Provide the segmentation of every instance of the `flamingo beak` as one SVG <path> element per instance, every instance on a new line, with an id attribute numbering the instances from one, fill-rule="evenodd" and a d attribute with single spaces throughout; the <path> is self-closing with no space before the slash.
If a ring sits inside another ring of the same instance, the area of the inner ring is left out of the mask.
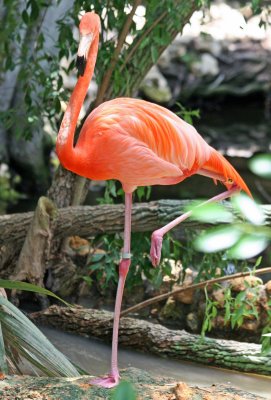
<path id="1" fill-rule="evenodd" d="M 87 62 L 88 53 L 92 42 L 93 40 L 93 34 L 89 34 L 87 35 L 81 35 L 80 38 L 79 46 L 77 54 L 76 66 L 78 70 L 79 75 L 83 77 L 85 70 Z"/>

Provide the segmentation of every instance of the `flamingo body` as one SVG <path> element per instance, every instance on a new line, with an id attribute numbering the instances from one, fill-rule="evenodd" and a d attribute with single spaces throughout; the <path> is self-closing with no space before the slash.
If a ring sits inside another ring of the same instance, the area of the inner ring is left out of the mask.
<path id="1" fill-rule="evenodd" d="M 193 126 L 187 123 L 170 111 L 158 105 L 140 99 L 122 98 L 117 98 L 102 104 L 90 113 L 83 126 L 77 143 L 74 149 L 77 157 L 73 158 L 70 154 L 61 158 L 62 164 L 68 169 L 80 175 L 90 179 L 101 180 L 118 179 L 122 184 L 126 193 L 132 192 L 138 186 L 154 185 L 158 184 L 163 185 L 175 184 L 203 169 L 216 173 L 224 177 L 226 183 L 229 178 L 245 190 L 249 191 L 239 175 L 223 156 L 206 143 Z"/>
<path id="2" fill-rule="evenodd" d="M 242 189 L 250 195 L 249 189 L 238 173 L 224 157 L 205 142 L 196 129 L 165 108 L 139 99 L 119 98 L 105 102 L 92 111 L 84 123 L 77 142 L 74 147 L 74 134 L 78 118 L 94 69 L 98 50 L 100 23 L 98 15 L 94 13 L 86 13 L 82 18 L 79 26 L 80 34 L 77 63 L 80 76 L 73 91 L 63 118 L 57 139 L 56 151 L 62 166 L 84 177 L 97 180 L 117 179 L 121 182 L 125 193 L 124 246 L 119 268 L 119 281 L 115 305 L 112 344 L 111 373 L 105 377 L 94 380 L 93 383 L 109 388 L 119 383 L 118 360 L 118 333 L 121 305 L 125 281 L 131 261 L 130 245 L 131 227 L 132 193 L 137 186 L 154 185 L 168 185 L 175 184 L 194 174 L 200 174 L 221 182 L 229 189 L 206 202 L 223 200 Z M 160 262 L 163 235 L 190 216 L 192 212 L 188 212 L 152 233 L 150 257 L 154 267 Z"/>

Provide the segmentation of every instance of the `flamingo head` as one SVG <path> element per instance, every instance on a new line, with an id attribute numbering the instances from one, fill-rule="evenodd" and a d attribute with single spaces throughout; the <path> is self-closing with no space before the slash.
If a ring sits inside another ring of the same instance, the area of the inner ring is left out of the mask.
<path id="1" fill-rule="evenodd" d="M 79 25 L 80 39 L 77 56 L 76 66 L 80 75 L 83 76 L 86 66 L 89 50 L 94 39 L 97 34 L 99 34 L 100 28 L 100 19 L 98 15 L 93 12 L 88 12 L 83 15 Z"/>

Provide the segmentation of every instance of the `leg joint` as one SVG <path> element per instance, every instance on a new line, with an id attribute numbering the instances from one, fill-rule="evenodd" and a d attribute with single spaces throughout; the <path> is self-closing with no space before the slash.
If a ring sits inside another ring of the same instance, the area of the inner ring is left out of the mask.
<path id="1" fill-rule="evenodd" d="M 121 259 L 122 258 L 124 260 L 130 260 L 132 258 L 132 254 L 129 252 L 123 252 L 122 255 Z"/>

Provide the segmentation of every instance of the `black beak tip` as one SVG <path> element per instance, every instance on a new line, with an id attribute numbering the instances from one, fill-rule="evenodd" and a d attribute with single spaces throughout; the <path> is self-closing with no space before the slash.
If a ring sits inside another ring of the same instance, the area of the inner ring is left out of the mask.
<path id="1" fill-rule="evenodd" d="M 85 56 L 77 56 L 76 63 L 76 67 L 80 76 L 83 76 L 85 71 L 86 65 L 86 60 Z"/>

